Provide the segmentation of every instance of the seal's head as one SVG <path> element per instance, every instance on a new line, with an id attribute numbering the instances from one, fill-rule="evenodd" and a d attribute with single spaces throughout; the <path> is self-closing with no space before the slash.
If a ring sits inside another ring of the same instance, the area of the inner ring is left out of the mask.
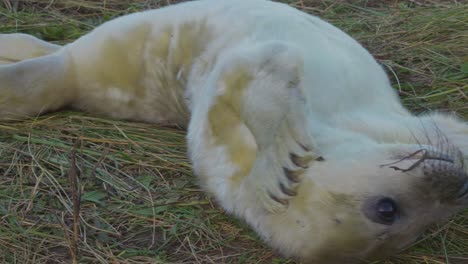
<path id="1" fill-rule="evenodd" d="M 370 259 L 381 258 L 394 254 L 412 244 L 429 225 L 447 218 L 462 209 L 468 207 L 468 171 L 462 153 L 455 147 L 438 148 L 430 145 L 412 144 L 385 144 L 375 148 L 363 148 L 345 160 L 331 157 L 325 161 L 313 165 L 307 178 L 300 188 L 298 199 L 293 200 L 288 209 L 288 219 L 274 219 L 276 225 L 282 221 L 285 230 L 287 224 L 293 227 L 284 232 L 277 232 L 289 243 L 280 247 L 295 250 L 292 254 L 301 256 L 306 263 L 352 263 Z"/>

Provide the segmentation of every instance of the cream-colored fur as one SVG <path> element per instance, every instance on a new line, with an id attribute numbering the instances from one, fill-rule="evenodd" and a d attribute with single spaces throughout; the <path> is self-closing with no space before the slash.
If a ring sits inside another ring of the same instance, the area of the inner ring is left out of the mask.
<path id="1" fill-rule="evenodd" d="M 418 117 L 414 116 L 402 106 L 382 69 L 369 53 L 350 37 L 326 22 L 282 4 L 261 0 L 203 0 L 125 16 L 106 23 L 74 42 L 61 48 L 22 34 L 0 35 L 0 100 L 0 118 L 6 119 L 22 117 L 69 106 L 86 111 L 118 118 L 160 123 L 172 123 L 188 127 L 188 145 L 195 172 L 199 177 L 202 185 L 229 212 L 247 221 L 265 240 L 284 255 L 298 258 L 311 263 L 349 263 L 366 258 L 382 257 L 400 250 L 412 242 L 427 225 L 444 218 L 467 206 L 468 125 L 460 119 L 436 113 Z M 374 216 L 379 197 L 390 197 L 398 206 L 398 218 L 390 223 L 380 223 Z"/>

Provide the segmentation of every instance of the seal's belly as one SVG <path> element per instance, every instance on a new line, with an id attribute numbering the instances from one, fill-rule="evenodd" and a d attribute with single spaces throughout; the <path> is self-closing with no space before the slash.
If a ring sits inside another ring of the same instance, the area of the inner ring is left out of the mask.
<path id="1" fill-rule="evenodd" d="M 200 83 L 212 68 L 221 50 L 233 45 L 229 40 L 237 34 L 221 34 L 218 28 L 204 16 L 175 21 L 167 20 L 159 16 L 154 17 L 148 16 L 149 13 L 126 17 L 112 21 L 68 46 L 73 61 L 75 77 L 79 89 L 76 102 L 74 106 L 79 109 L 109 115 L 113 117 L 161 123 L 168 122 L 185 126 L 189 118 L 189 96 L 187 90 L 188 83 Z M 116 31 L 117 26 L 120 30 Z"/>
<path id="2" fill-rule="evenodd" d="M 400 107 L 398 101 L 390 89 L 385 74 L 368 53 L 354 40 L 323 21 L 289 10 L 290 15 L 283 15 L 285 11 L 279 6 L 267 11 L 240 4 L 234 7 L 223 4 L 214 4 L 209 9 L 196 7 L 197 3 L 193 3 L 193 9 L 156 10 L 127 16 L 110 21 L 67 47 L 76 67 L 72 71 L 78 87 L 74 108 L 119 118 L 162 123 L 168 122 L 186 126 L 194 103 L 212 95 L 203 88 L 215 65 L 232 50 L 258 45 L 272 41 L 282 42 L 294 46 L 304 59 L 303 76 L 305 93 L 312 110 L 323 118 L 328 118 L 332 114 L 353 111 L 363 105 L 375 107 L 375 111 L 384 112 Z M 255 4 L 262 5 L 261 0 Z M 275 12 L 282 15 L 273 16 Z M 302 34 L 307 29 L 308 34 Z"/>

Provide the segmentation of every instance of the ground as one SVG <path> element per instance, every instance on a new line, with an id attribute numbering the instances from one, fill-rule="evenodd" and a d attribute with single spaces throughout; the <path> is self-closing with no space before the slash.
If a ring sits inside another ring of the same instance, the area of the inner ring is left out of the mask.
<path id="1" fill-rule="evenodd" d="M 185 132 L 177 127 L 160 127 L 153 125 L 110 120 L 69 111 L 65 111 L 19 122 L 0 124 L 0 263 L 270 263 L 295 263 L 282 258 L 262 243 L 258 237 L 242 222 L 227 215 L 206 195 L 199 189 L 186 156 Z M 284 2 L 310 13 L 318 15 L 340 27 L 360 41 L 386 68 L 405 105 L 418 114 L 430 110 L 453 111 L 468 120 L 468 5 L 460 0 L 366 0 L 335 1 L 329 0 L 289 0 Z M 117 16 L 178 2 L 167 0 L 106 0 L 0 0 L 0 32 L 26 32 L 59 44 L 70 42 L 105 21 Z M 387 261 L 377 262 L 388 264 L 468 263 L 468 210 L 446 223 L 432 228 L 410 249 Z"/>

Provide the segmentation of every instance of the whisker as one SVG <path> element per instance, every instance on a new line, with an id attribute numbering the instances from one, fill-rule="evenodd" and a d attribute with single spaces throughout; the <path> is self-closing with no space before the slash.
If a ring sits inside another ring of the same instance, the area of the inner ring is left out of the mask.
<path id="1" fill-rule="evenodd" d="M 380 165 L 380 167 L 383 167 L 396 164 L 413 157 L 422 152 L 427 152 L 427 150 L 423 149 L 421 149 L 417 151 L 412 153 L 407 156 L 406 156 L 395 162 L 394 162 L 387 164 Z M 424 157 L 427 154 L 423 154 Z"/>
<path id="2" fill-rule="evenodd" d="M 395 162 L 387 164 L 381 165 L 379 166 L 382 167 L 389 166 L 391 167 L 390 168 L 404 172 L 410 171 L 417 167 L 418 166 L 423 162 L 427 160 L 434 160 L 442 162 L 447 162 L 454 163 L 454 160 L 450 158 L 450 157 L 446 155 L 434 156 L 431 155 L 430 152 L 425 149 L 421 149 Z M 406 169 L 403 169 L 396 166 L 390 166 L 396 164 L 403 161 L 411 158 L 419 154 L 423 153 L 421 157 L 421 158 L 414 162 L 411 166 Z"/>

